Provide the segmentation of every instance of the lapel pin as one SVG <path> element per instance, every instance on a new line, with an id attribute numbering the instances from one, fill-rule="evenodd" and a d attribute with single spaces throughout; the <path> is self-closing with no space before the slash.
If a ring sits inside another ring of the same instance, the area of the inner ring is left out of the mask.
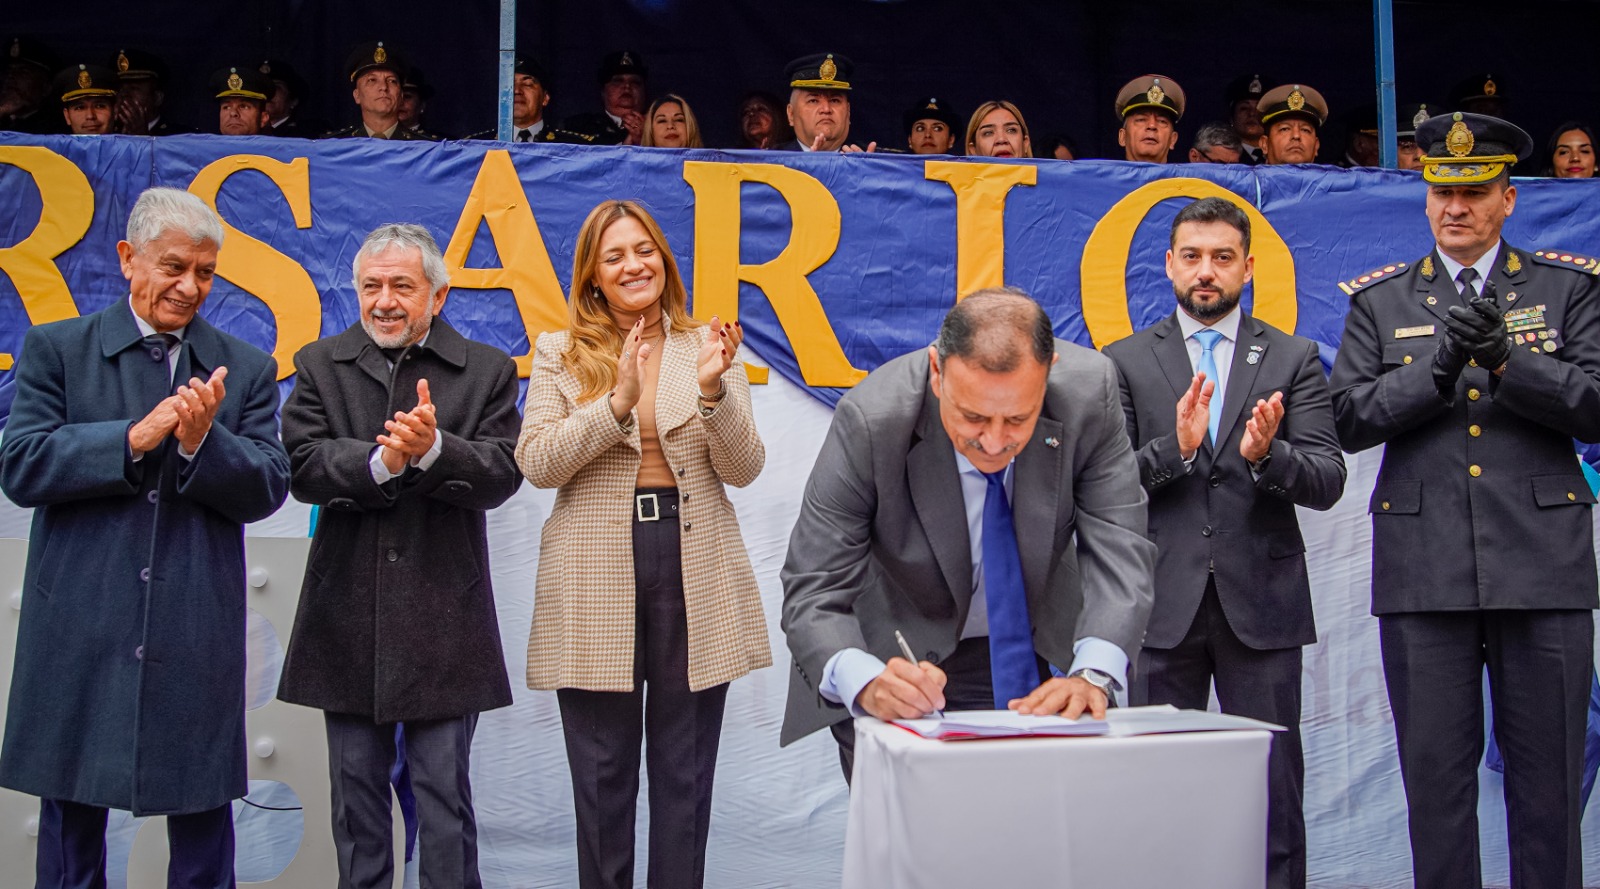
<path id="1" fill-rule="evenodd" d="M 1259 362 L 1261 353 L 1253 350 L 1246 357 L 1247 364 L 1251 365 L 1255 365 Z"/>
<path id="2" fill-rule="evenodd" d="M 1060 447 L 1060 439 L 1055 436 L 1049 436 L 1044 439 L 1046 446 L 1053 449 Z"/>

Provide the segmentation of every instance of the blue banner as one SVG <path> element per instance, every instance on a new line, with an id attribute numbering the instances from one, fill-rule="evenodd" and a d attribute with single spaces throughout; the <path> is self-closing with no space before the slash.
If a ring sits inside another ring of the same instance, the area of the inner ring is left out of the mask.
<path id="1" fill-rule="evenodd" d="M 255 137 L 31 137 L 0 132 L 0 415 L 9 407 L 13 358 L 29 325 L 96 311 L 127 294 L 114 251 L 136 195 L 153 184 L 186 188 L 214 205 L 228 227 L 215 284 L 203 312 L 214 324 L 277 354 L 286 387 L 292 384 L 292 355 L 302 344 L 347 328 L 358 317 L 350 264 L 366 233 L 383 222 L 415 222 L 427 226 L 445 248 L 454 290 L 444 313 L 467 335 L 507 350 L 526 372 L 534 336 L 563 326 L 574 239 L 583 218 L 601 199 L 638 198 L 654 212 L 680 262 L 697 316 L 739 317 L 760 357 L 826 402 L 887 359 L 928 344 L 958 294 L 1000 283 L 1022 287 L 1046 305 L 1060 337 L 1099 346 L 1164 317 L 1174 305 L 1163 261 L 1171 218 L 1192 197 L 1228 195 L 1251 211 L 1257 280 L 1244 301 L 1262 319 L 1319 341 L 1331 363 L 1348 299 L 1338 282 L 1422 256 L 1431 246 L 1421 179 L 1414 173 L 1320 167 L 1158 166 L 1107 161 L 982 161 L 897 155 L 834 155 L 466 142 L 301 141 Z M 1590 181 L 1526 180 L 1504 234 L 1519 246 L 1589 253 L 1600 247 L 1600 184 Z"/>

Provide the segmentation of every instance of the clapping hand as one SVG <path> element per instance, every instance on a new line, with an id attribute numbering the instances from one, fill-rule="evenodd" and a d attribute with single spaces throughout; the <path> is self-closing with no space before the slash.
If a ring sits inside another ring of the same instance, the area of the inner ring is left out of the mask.
<path id="1" fill-rule="evenodd" d="M 1486 295 L 1473 298 L 1466 307 L 1451 306 L 1445 321 L 1449 333 L 1480 367 L 1493 371 L 1505 364 L 1510 354 L 1510 346 L 1503 313 L 1495 302 L 1491 283 L 1485 287 Z"/>
<path id="2" fill-rule="evenodd" d="M 708 327 L 706 337 L 697 359 L 697 377 L 701 396 L 708 399 L 715 398 L 723 391 L 722 375 L 731 367 L 743 338 L 742 327 L 738 322 L 723 324 L 718 316 L 713 316 Z"/>
<path id="3" fill-rule="evenodd" d="M 1241 455 L 1248 463 L 1255 464 L 1266 456 L 1285 413 L 1282 392 L 1276 390 L 1269 399 L 1258 399 L 1246 424 L 1245 431 L 1241 439 L 1240 450 Z"/>
<path id="4" fill-rule="evenodd" d="M 1180 454 L 1185 460 L 1192 459 L 1208 432 L 1209 426 L 1209 403 L 1214 393 L 1216 382 L 1208 380 L 1203 372 L 1194 374 L 1190 386 L 1176 404 L 1176 432 Z"/>
<path id="5" fill-rule="evenodd" d="M 615 385 L 610 400 L 613 415 L 619 424 L 624 422 L 639 400 L 647 360 L 651 350 L 651 344 L 642 342 L 644 319 L 642 314 L 624 337 L 624 346 L 618 360 Z"/>
<path id="6" fill-rule="evenodd" d="M 436 409 L 432 402 L 427 379 L 419 379 L 417 385 L 418 403 L 410 412 L 397 412 L 391 420 L 385 422 L 385 433 L 378 435 L 376 440 L 384 449 L 381 458 L 392 474 L 399 474 L 409 461 L 420 459 L 430 451 L 437 437 Z"/>
<path id="7" fill-rule="evenodd" d="M 172 398 L 176 421 L 174 432 L 178 439 L 183 453 L 191 455 L 195 454 L 209 431 L 217 411 L 225 396 L 224 381 L 228 372 L 226 367 L 217 367 L 205 382 L 193 376 L 187 385 L 180 386 Z"/>

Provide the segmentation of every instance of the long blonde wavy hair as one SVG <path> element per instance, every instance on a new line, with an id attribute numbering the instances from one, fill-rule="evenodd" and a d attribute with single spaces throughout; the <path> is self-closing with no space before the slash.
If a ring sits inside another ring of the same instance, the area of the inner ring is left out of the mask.
<path id="1" fill-rule="evenodd" d="M 687 309 L 688 296 L 674 256 L 659 225 L 641 204 L 628 200 L 607 200 L 595 207 L 584 221 L 577 236 L 569 300 L 569 341 L 562 358 L 565 365 L 584 387 L 578 399 L 584 404 L 611 391 L 615 384 L 617 362 L 624 344 L 624 332 L 619 330 L 596 282 L 602 238 L 611 225 L 626 217 L 634 218 L 644 227 L 662 259 L 665 277 L 661 300 L 664 330 L 699 327 L 703 323 L 691 317 Z"/>

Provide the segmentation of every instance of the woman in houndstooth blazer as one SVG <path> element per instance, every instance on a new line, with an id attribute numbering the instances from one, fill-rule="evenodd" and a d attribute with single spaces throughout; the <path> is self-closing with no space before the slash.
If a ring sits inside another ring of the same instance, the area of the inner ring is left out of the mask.
<path id="1" fill-rule="evenodd" d="M 679 270 L 658 225 L 639 204 L 608 200 L 592 210 L 578 234 L 567 330 L 539 336 L 515 459 L 533 485 L 559 489 L 543 530 L 526 679 L 531 689 L 556 689 L 574 788 L 581 887 L 631 887 L 641 739 L 647 744 L 650 821 L 648 884 L 653 889 L 702 886 L 714 769 L 728 682 L 772 662 L 757 585 L 724 484 L 747 485 L 760 473 L 766 456 L 752 416 L 748 380 L 737 355 L 742 327 L 691 319 Z"/>

